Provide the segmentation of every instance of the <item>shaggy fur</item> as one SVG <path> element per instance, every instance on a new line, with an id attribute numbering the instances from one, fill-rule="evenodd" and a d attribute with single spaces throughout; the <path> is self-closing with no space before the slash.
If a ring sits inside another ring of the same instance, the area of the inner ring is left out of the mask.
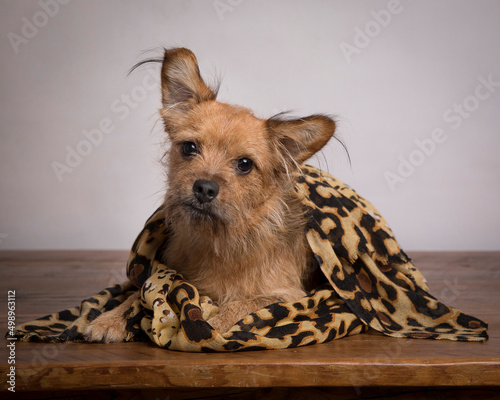
<path id="1" fill-rule="evenodd" d="M 308 249 L 304 235 L 305 218 L 301 205 L 294 191 L 292 172 L 297 172 L 297 166 L 321 149 L 334 134 L 335 123 L 326 116 L 316 115 L 294 120 L 285 120 L 277 117 L 266 120 L 257 118 L 249 109 L 216 101 L 216 92 L 210 89 L 201 78 L 196 58 L 192 52 L 183 48 L 165 50 L 162 66 L 162 99 L 163 107 L 160 111 L 171 145 L 168 154 L 168 189 L 165 199 L 166 210 L 173 233 L 164 255 L 164 263 L 177 271 L 198 289 L 201 295 L 207 295 L 220 305 L 220 313 L 208 321 L 221 334 L 244 316 L 273 302 L 297 300 L 305 295 L 304 283 L 307 277 Z M 118 341 L 123 339 L 115 330 L 105 328 L 116 324 L 117 311 L 113 310 L 102 315 L 89 325 L 87 336 L 93 340 Z M 195 183 L 201 180 L 209 183 L 218 190 L 210 201 L 200 201 Z"/>

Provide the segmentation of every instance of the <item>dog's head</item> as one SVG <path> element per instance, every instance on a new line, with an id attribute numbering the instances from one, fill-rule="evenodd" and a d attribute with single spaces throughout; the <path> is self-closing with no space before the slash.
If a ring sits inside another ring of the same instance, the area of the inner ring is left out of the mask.
<path id="1" fill-rule="evenodd" d="M 279 118 L 259 119 L 248 109 L 216 101 L 216 92 L 208 87 L 201 77 L 196 58 L 190 50 L 178 48 L 165 51 L 161 74 L 163 107 L 160 112 L 171 143 L 168 155 L 168 183 L 167 202 L 171 213 L 177 213 L 186 223 L 200 227 L 209 224 L 220 223 L 236 228 L 238 223 L 250 224 L 257 223 L 264 218 L 279 218 L 277 208 L 286 207 L 286 196 L 293 188 L 288 177 L 291 171 L 322 148 L 334 134 L 335 124 L 330 118 L 320 115 L 316 115 L 294 120 L 284 120 Z"/>

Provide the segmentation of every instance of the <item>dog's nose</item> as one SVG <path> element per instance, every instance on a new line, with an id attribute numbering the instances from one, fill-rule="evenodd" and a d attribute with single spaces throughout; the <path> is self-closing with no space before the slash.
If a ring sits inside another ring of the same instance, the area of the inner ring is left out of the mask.
<path id="1" fill-rule="evenodd" d="M 200 203 L 206 203 L 210 202 L 218 195 L 219 191 L 219 187 L 215 182 L 200 179 L 194 182 L 193 189 L 194 195 Z"/>

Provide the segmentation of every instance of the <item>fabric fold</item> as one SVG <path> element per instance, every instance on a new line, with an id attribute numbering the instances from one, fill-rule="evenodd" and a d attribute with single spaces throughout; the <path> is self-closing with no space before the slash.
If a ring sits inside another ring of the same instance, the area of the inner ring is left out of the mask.
<path id="1" fill-rule="evenodd" d="M 164 208 L 160 207 L 148 220 L 133 245 L 127 265 L 127 274 L 129 281 L 110 287 L 83 301 L 80 306 L 49 315 L 22 325 L 15 332 L 15 336 L 22 341 L 62 342 L 69 341 L 84 341 L 85 327 L 102 313 L 115 307 L 140 289 L 140 296 L 126 313 L 126 341 L 150 340 L 161 347 L 173 350 L 196 352 L 233 351 L 287 348 L 325 342 L 364 332 L 370 328 L 389 336 L 408 338 L 424 338 L 482 342 L 487 340 L 487 323 L 444 304 L 431 295 L 425 279 L 400 247 L 385 220 L 371 204 L 348 186 L 324 172 L 309 165 L 303 165 L 296 179 L 296 192 L 302 202 L 308 217 L 305 235 L 315 260 L 323 275 L 325 283 L 314 289 L 305 297 L 294 302 L 272 304 L 247 316 L 238 322 L 227 332 L 216 332 L 208 321 L 220 310 L 210 298 L 200 296 L 196 288 L 184 280 L 180 274 L 163 264 L 161 255 L 168 244 L 171 229 Z"/>

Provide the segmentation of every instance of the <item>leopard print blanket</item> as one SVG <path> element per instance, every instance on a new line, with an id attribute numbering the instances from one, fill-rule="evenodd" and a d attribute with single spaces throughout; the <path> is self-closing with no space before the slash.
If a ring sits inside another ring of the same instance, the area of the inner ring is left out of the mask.
<path id="1" fill-rule="evenodd" d="M 85 341 L 83 333 L 86 326 L 100 314 L 117 306 L 139 289 L 141 295 L 124 314 L 127 320 L 127 341 L 150 340 L 163 348 L 194 352 L 233 351 L 287 348 L 325 342 L 366 331 L 370 328 L 391 337 L 445 339 L 460 341 L 487 341 L 487 323 L 444 304 L 430 294 L 425 279 L 401 249 L 385 220 L 372 205 L 348 186 L 322 171 L 304 164 L 296 182 L 296 191 L 308 214 L 306 237 L 325 282 L 313 290 L 305 297 L 294 302 L 272 304 L 247 316 L 238 322 L 227 332 L 216 332 L 207 321 L 218 312 L 218 307 L 208 297 L 201 297 L 195 287 L 183 280 L 182 276 L 162 263 L 160 255 L 169 239 L 170 228 L 162 206 L 149 219 L 133 245 L 127 267 L 128 281 L 105 289 L 82 302 L 80 306 L 49 315 L 21 326 L 14 332 L 19 340 L 46 342 Z"/>

